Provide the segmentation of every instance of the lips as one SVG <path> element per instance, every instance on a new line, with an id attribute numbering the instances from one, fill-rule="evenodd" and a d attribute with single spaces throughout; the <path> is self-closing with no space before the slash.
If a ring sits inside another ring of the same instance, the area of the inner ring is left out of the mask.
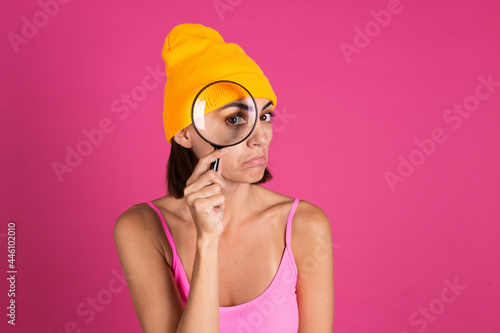
<path id="1" fill-rule="evenodd" d="M 264 155 L 257 155 L 253 156 L 244 163 L 246 164 L 253 167 L 264 166 L 267 164 L 267 161 Z"/>

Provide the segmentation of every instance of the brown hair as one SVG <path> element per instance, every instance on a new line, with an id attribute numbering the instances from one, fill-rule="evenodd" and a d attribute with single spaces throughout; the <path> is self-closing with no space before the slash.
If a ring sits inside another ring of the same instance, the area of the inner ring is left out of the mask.
<path id="1" fill-rule="evenodd" d="M 172 142 L 171 147 L 170 154 L 166 168 L 166 172 L 167 194 L 179 199 L 184 197 L 184 190 L 187 181 L 193 172 L 198 160 L 195 155 L 191 150 L 182 146 L 175 142 L 174 138 L 170 141 Z M 267 167 L 266 168 L 263 177 L 257 182 L 252 184 L 261 184 L 271 180 L 273 177 Z"/>

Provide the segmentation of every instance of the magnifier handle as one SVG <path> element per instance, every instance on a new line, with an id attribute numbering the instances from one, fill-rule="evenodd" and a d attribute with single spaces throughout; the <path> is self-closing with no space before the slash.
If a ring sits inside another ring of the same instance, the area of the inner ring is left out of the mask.
<path id="1" fill-rule="evenodd" d="M 212 162 L 210 166 L 210 170 L 218 171 L 219 161 L 219 157 L 216 161 Z"/>
<path id="2" fill-rule="evenodd" d="M 211 163 L 210 168 L 210 170 L 213 170 L 217 172 L 218 171 L 219 163 L 219 158 L 217 158 L 217 160 Z M 220 149 L 216 147 L 215 146 L 214 151 Z"/>

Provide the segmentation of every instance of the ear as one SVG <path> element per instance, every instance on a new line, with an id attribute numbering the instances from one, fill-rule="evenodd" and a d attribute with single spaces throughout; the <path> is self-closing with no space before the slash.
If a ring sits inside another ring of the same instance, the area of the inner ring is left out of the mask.
<path id="1" fill-rule="evenodd" d="M 192 148 L 192 145 L 191 134 L 187 129 L 187 127 L 183 129 L 175 134 L 173 139 L 177 142 L 175 143 L 177 143 L 185 148 Z"/>

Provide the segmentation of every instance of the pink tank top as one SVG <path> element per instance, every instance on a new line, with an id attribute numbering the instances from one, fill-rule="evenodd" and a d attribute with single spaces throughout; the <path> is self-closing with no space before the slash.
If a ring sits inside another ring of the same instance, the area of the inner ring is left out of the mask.
<path id="1" fill-rule="evenodd" d="M 297 269 L 291 247 L 291 227 L 293 218 L 299 199 L 295 197 L 288 216 L 286 228 L 286 240 L 285 249 L 278 269 L 271 283 L 265 291 L 255 298 L 245 303 L 228 307 L 219 307 L 220 333 L 226 333 L 297 333 L 299 324 L 298 307 L 296 291 L 297 275 Z M 178 254 L 171 234 L 160 211 L 152 202 L 146 202 L 156 211 L 161 220 L 173 253 L 173 259 L 172 270 L 184 307 L 188 298 L 190 287 L 182 263 Z"/>

